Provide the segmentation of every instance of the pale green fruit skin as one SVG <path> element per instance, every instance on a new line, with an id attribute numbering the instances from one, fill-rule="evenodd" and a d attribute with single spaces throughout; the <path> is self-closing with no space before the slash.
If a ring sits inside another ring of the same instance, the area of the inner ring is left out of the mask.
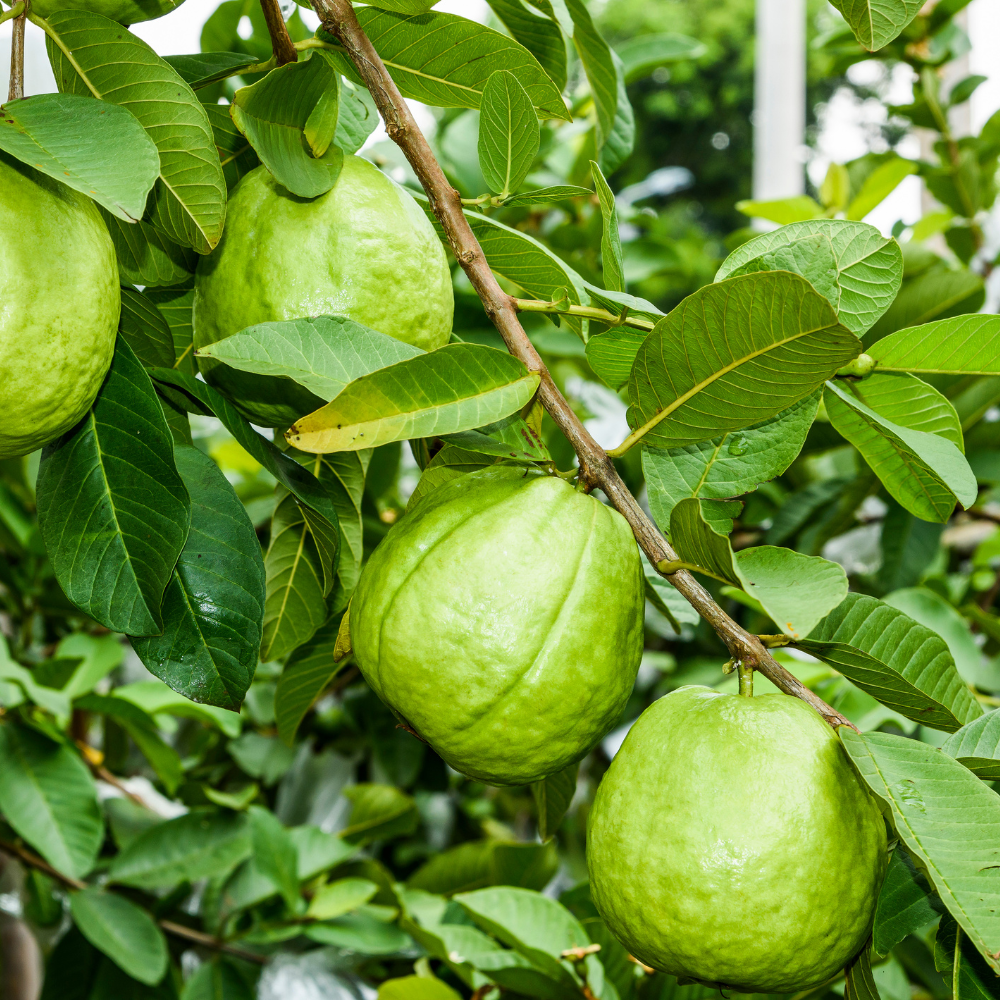
<path id="1" fill-rule="evenodd" d="M 182 4 L 185 0 L 32 0 L 31 11 L 45 18 L 58 11 L 81 9 L 107 17 L 123 24 L 128 25 L 158 18 L 171 12 Z"/>
<path id="2" fill-rule="evenodd" d="M 444 484 L 418 503 L 389 533 L 366 565 L 350 607 L 350 632 L 356 660 L 371 688 L 457 771 L 491 784 L 518 785 L 543 778 L 582 758 L 618 720 L 634 684 L 642 651 L 644 592 L 640 556 L 627 524 L 617 512 L 555 478 L 504 467 L 471 474 Z"/>
<path id="3" fill-rule="evenodd" d="M 112 360 L 120 310 L 120 294 L 116 256 L 108 231 L 92 200 L 48 177 L 0 156 L 0 459 L 27 454 L 72 428 L 90 408 Z"/>
<path id="4" fill-rule="evenodd" d="M 329 192 L 311 201 L 289 194 L 262 165 L 245 176 L 230 196 L 224 235 L 215 252 L 199 261 L 194 300 L 194 346 L 206 346 L 257 323 L 331 314 L 345 315 L 370 328 L 428 351 L 444 346 L 450 338 L 454 308 L 451 277 L 444 249 L 431 223 L 412 197 L 366 159 L 348 155 L 336 184 Z M 203 358 L 199 363 L 206 378 L 234 396 L 244 410 L 264 425 L 285 426 L 326 402 L 290 380 L 244 373 Z"/>
<path id="5" fill-rule="evenodd" d="M 868 936 L 886 863 L 885 823 L 870 793 L 862 786 L 835 732 L 805 703 L 783 694 L 748 698 L 693 686 L 679 689 L 653 703 L 633 726 L 601 782 L 589 820 L 587 851 L 592 899 L 610 929 L 637 959 L 661 971 L 746 992 L 791 993 L 824 982 L 850 962 Z"/>

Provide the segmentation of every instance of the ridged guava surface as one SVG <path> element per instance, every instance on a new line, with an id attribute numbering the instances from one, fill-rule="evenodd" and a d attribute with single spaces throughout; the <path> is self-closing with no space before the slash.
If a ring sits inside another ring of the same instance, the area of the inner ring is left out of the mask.
<path id="1" fill-rule="evenodd" d="M 616 724 L 632 689 L 642 652 L 644 592 L 640 557 L 627 523 L 617 512 L 559 479 L 508 467 L 469 474 L 443 485 L 421 500 L 389 533 L 366 565 L 350 607 L 350 632 L 357 663 L 373 690 L 455 769 L 492 784 L 524 784 L 558 771 L 581 758 Z"/>
<path id="2" fill-rule="evenodd" d="M 292 195 L 262 166 L 244 176 L 229 199 L 224 235 L 214 253 L 199 260 L 194 303 L 194 345 L 201 348 L 258 323 L 324 315 L 344 315 L 370 328 L 429 351 L 445 345 L 451 336 L 454 304 L 450 272 L 442 244 L 429 220 L 413 198 L 371 163 L 357 156 L 347 156 L 334 188 L 313 200 Z M 325 402 L 290 380 L 242 372 L 203 358 L 199 364 L 207 379 L 230 393 L 248 415 L 263 424 L 285 427 Z"/>
<path id="3" fill-rule="evenodd" d="M 92 200 L 52 179 L 0 154 L 0 459 L 27 454 L 73 427 L 90 408 L 112 360 L 120 310 L 120 295 L 116 257 L 108 231 Z"/>
<path id="4" fill-rule="evenodd" d="M 844 968 L 867 940 L 886 863 L 886 827 L 875 802 L 856 774 L 835 732 L 806 703 L 786 695 L 740 696 L 692 686 L 679 689 L 653 703 L 635 723 L 602 780 L 589 819 L 587 851 L 592 897 L 607 926 L 635 957 L 661 971 L 747 993 L 791 993 L 820 984 Z"/>

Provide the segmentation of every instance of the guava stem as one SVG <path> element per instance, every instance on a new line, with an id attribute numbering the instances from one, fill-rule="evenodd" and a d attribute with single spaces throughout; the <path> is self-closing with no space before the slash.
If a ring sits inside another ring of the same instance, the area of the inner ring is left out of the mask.
<path id="1" fill-rule="evenodd" d="M 0 25 L 8 20 L 21 16 L 24 12 L 24 5 L 23 0 L 19 0 L 10 9 L 0 14 Z"/>
<path id="2" fill-rule="evenodd" d="M 273 52 L 278 66 L 297 61 L 298 53 L 290 37 L 277 0 L 259 0 L 271 40 Z"/>
<path id="3" fill-rule="evenodd" d="M 10 76 L 8 102 L 23 98 L 24 64 L 25 12 L 25 4 L 19 0 L 10 10 L 0 18 L 0 22 L 14 17 L 11 48 Z"/>
<path id="4" fill-rule="evenodd" d="M 629 316 L 629 309 L 625 306 L 619 315 L 602 308 L 541 300 L 523 299 L 515 298 L 513 301 L 518 311 L 525 312 L 558 313 L 593 319 L 614 326 L 623 326 L 649 332 L 655 324 L 652 320 Z"/>
<path id="5" fill-rule="evenodd" d="M 749 698 L 753 698 L 753 666 L 740 661 L 737 666 L 739 678 L 739 694 Z"/>

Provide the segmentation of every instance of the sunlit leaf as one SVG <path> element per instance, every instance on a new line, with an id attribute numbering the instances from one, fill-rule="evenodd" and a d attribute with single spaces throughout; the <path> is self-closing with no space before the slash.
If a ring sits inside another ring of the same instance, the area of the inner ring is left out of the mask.
<path id="1" fill-rule="evenodd" d="M 504 197 L 516 191 L 529 171 L 539 148 L 540 129 L 531 100 L 515 75 L 505 70 L 494 73 L 488 80 L 483 92 L 481 109 L 478 147 L 479 163 L 484 177 L 491 190 Z"/>

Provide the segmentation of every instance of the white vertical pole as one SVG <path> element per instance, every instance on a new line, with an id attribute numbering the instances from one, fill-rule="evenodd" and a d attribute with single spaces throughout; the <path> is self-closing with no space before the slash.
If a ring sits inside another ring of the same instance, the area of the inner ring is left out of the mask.
<path id="1" fill-rule="evenodd" d="M 805 129 L 805 80 L 806 62 L 805 39 L 805 0 L 756 0 L 754 148 L 753 193 L 755 200 L 770 200 L 802 194 L 804 190 L 804 167 L 801 155 Z"/>

